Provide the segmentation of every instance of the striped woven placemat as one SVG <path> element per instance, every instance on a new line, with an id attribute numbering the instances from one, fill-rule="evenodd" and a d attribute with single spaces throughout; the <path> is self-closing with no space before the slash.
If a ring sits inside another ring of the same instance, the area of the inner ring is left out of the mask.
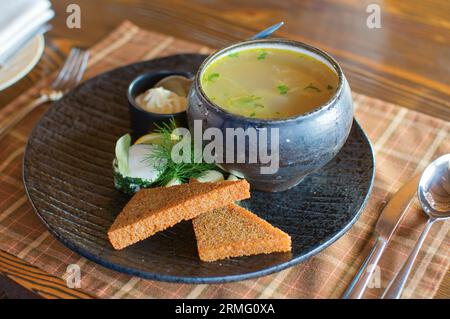
<path id="1" fill-rule="evenodd" d="M 348 233 L 328 248 L 306 262 L 269 276 L 233 283 L 209 285 L 197 285 L 166 283 L 146 280 L 119 273 L 102 267 L 72 252 L 52 237 L 33 211 L 26 197 L 22 183 L 22 159 L 28 135 L 42 113 L 41 109 L 32 113 L 0 142 L 0 249 L 19 257 L 51 274 L 64 278 L 68 264 L 78 264 L 81 269 L 81 289 L 99 297 L 112 298 L 128 297 L 151 298 L 339 298 L 355 274 L 367 254 L 372 238 L 373 227 L 383 206 L 392 194 L 414 174 L 421 171 L 431 161 L 440 155 L 450 152 L 450 123 L 360 94 L 353 94 L 357 118 L 371 140 L 376 154 L 376 180 L 370 200 L 361 217 Z M 141 29 L 129 22 L 124 23 L 91 49 L 91 58 L 85 79 L 119 66 L 142 60 L 183 52 L 209 53 L 212 49 L 165 35 Z M 434 225 L 421 251 L 403 295 L 404 298 L 432 298 L 449 266 L 449 222 Z M 413 247 L 426 221 L 416 202 L 410 209 L 407 216 L 394 237 L 381 261 L 371 288 L 367 293 L 367 297 L 378 297 Z M 0 125 L 4 125 L 15 111 L 37 94 L 51 80 L 47 77 L 0 111 Z"/>

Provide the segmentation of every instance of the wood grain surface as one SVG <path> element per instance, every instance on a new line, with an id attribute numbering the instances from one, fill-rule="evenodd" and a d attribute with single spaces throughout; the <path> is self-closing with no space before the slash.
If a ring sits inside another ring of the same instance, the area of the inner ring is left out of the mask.
<path id="1" fill-rule="evenodd" d="M 63 54 L 72 46 L 89 47 L 107 34 L 126 18 L 139 26 L 215 47 L 221 47 L 231 42 L 246 38 L 267 26 L 282 20 L 287 23 L 276 35 L 309 43 L 327 51 L 339 61 L 354 91 L 378 98 L 445 119 L 450 121 L 450 2 L 443 0 L 411 0 L 407 1 L 391 0 L 247 0 L 201 0 L 189 1 L 173 0 L 169 1 L 159 0 L 52 0 L 56 15 L 52 23 L 54 28 L 47 37 L 47 56 L 33 72 L 12 87 L 0 93 L 0 108 L 18 96 L 27 88 L 61 64 Z M 68 297 L 67 293 L 55 289 L 49 294 L 44 288 L 60 279 L 41 272 L 37 280 L 30 275 L 39 270 L 32 266 L 23 266 L 20 271 L 29 276 L 27 284 L 18 273 L 11 274 L 11 269 L 1 260 L 15 258 L 4 252 L 0 252 L 0 272 L 27 288 L 45 291 L 39 294 L 45 297 Z M 67 29 L 66 24 L 66 8 L 69 3 L 79 4 L 82 12 L 82 29 Z M 369 29 L 366 25 L 367 14 L 366 9 L 369 3 L 378 3 L 381 8 L 381 29 Z M 436 298 L 450 298 L 450 275 L 447 275 L 438 292 Z M 14 263 L 24 263 L 16 258 Z"/>
<path id="2" fill-rule="evenodd" d="M 67 287 L 66 282 L 43 271 L 12 255 L 2 251 L 0 251 L 0 274 L 6 277 L 15 283 L 27 289 L 37 296 L 44 298 L 57 299 L 90 299 L 93 297 L 77 289 L 72 289 Z M 4 289 L 3 297 L 8 297 L 12 289 L 8 287 L 10 289 Z M 16 293 L 14 297 L 24 297 L 26 293 Z"/>

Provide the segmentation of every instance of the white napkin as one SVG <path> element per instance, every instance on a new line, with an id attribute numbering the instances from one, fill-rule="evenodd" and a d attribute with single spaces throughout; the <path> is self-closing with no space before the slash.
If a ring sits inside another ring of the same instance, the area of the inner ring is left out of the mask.
<path id="1" fill-rule="evenodd" d="M 2 44 L 0 47 L 0 61 L 4 59 L 6 55 L 10 55 L 12 49 L 16 49 L 22 43 L 27 40 L 43 26 L 47 22 L 54 16 L 54 12 L 51 9 L 51 3 L 47 0 L 16 0 L 12 1 L 0 1 L 0 43 Z"/>

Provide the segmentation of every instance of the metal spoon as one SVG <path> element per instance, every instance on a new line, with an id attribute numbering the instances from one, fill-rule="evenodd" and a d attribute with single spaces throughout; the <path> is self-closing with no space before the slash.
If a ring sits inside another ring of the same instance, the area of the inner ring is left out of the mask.
<path id="1" fill-rule="evenodd" d="M 180 96 L 187 96 L 188 93 L 193 80 L 193 78 L 187 78 L 183 76 L 177 75 L 172 75 L 164 78 L 157 82 L 154 87 L 162 87 L 175 93 Z M 248 39 L 252 40 L 262 39 L 267 37 L 284 25 L 283 21 L 278 23 L 267 28 Z"/>
<path id="2" fill-rule="evenodd" d="M 250 38 L 248 39 L 250 40 L 254 40 L 266 38 L 276 31 L 277 30 L 284 25 L 284 22 L 282 21 L 278 23 L 269 27 L 258 33 Z"/>
<path id="3" fill-rule="evenodd" d="M 399 299 L 419 251 L 431 227 L 436 221 L 446 219 L 450 217 L 450 154 L 446 154 L 433 161 L 425 170 L 420 180 L 418 188 L 418 199 L 423 210 L 429 219 L 416 245 L 403 266 L 395 278 L 391 281 L 382 297 L 384 299 Z"/>

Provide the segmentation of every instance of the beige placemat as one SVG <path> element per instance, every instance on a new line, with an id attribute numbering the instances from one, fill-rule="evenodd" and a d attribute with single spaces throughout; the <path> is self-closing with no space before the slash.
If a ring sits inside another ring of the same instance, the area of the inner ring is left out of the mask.
<path id="1" fill-rule="evenodd" d="M 22 183 L 22 162 L 25 145 L 29 134 L 42 112 L 33 113 L 0 142 L 0 249 L 17 256 L 53 275 L 64 277 L 68 264 L 77 263 L 81 269 L 81 289 L 99 297 L 112 298 L 126 297 L 155 298 L 340 298 L 366 256 L 375 222 L 383 206 L 392 194 L 415 173 L 419 172 L 431 161 L 440 155 L 450 152 L 450 123 L 385 102 L 354 93 L 356 117 L 372 141 L 376 155 L 376 178 L 373 192 L 366 208 L 361 217 L 348 233 L 328 248 L 306 262 L 266 277 L 227 284 L 205 285 L 176 284 L 145 280 L 112 271 L 87 260 L 72 252 L 52 237 L 33 211 L 26 197 Z M 92 54 L 86 78 L 119 66 L 142 60 L 184 52 L 211 53 L 209 48 L 161 34 L 141 29 L 129 22 L 125 22 L 90 50 Z M 419 255 L 413 272 L 402 297 L 427 298 L 433 297 L 449 265 L 449 222 L 434 225 Z M 377 297 L 404 260 L 414 244 L 424 226 L 425 220 L 416 203 L 410 210 L 383 257 L 373 283 L 376 287 L 368 290 L 367 297 Z M 0 111 L 0 126 L 8 121 L 12 113 L 33 97 L 51 79 L 45 79 Z"/>

